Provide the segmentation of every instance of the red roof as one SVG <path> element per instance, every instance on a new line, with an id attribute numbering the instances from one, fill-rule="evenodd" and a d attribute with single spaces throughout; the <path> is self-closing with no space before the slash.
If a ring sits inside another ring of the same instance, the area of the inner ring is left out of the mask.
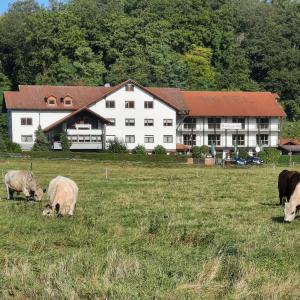
<path id="1" fill-rule="evenodd" d="M 183 97 L 190 116 L 265 116 L 272 117 L 270 116 L 282 117 L 286 115 L 282 108 L 277 101 L 278 95 L 267 92 L 246 92 L 238 91 L 230 92 L 226 91 L 222 92 L 214 91 L 182 91 Z"/>
<path id="2" fill-rule="evenodd" d="M 282 145 L 299 145 L 300 147 L 300 140 L 295 139 L 283 138 L 279 140 L 279 144 Z"/>
<path id="3" fill-rule="evenodd" d="M 176 150 L 179 151 L 185 151 L 189 150 L 189 146 L 182 144 L 176 144 Z"/>
<path id="4" fill-rule="evenodd" d="M 239 91 L 229 92 L 201 91 L 182 91 L 177 88 L 165 88 L 151 87 L 147 88 L 134 81 L 129 79 L 113 87 L 98 87 L 76 86 L 52 86 L 30 85 L 23 85 L 19 86 L 19 91 L 13 92 L 4 92 L 6 109 L 43 110 L 76 110 L 83 107 L 88 106 L 104 98 L 126 84 L 130 82 L 141 88 L 154 97 L 164 102 L 178 111 L 185 113 L 189 112 L 189 116 L 264 116 L 269 117 L 273 116 L 280 117 L 286 116 L 284 111 L 277 101 L 279 95 L 268 92 L 243 92 Z M 57 100 L 57 105 L 48 105 L 45 99 L 53 95 Z M 67 96 L 71 97 L 73 105 L 68 107 L 60 100 Z"/>

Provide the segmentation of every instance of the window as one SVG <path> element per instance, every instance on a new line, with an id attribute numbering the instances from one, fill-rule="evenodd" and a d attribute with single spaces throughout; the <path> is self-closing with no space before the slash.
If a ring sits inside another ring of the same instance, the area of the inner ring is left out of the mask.
<path id="1" fill-rule="evenodd" d="M 74 143 L 78 142 L 78 138 L 77 135 L 72 135 L 68 136 L 68 139 L 73 143 Z"/>
<path id="2" fill-rule="evenodd" d="M 208 128 L 211 129 L 220 129 L 220 127 L 221 119 L 219 118 L 208 118 Z"/>
<path id="3" fill-rule="evenodd" d="M 243 134 L 235 134 L 233 135 L 232 136 L 232 145 L 244 146 L 245 144 L 245 135 Z"/>
<path id="4" fill-rule="evenodd" d="M 125 85 L 125 91 L 130 92 L 134 91 L 134 85 L 130 83 L 129 83 Z"/>
<path id="5" fill-rule="evenodd" d="M 163 126 L 173 126 L 173 120 L 171 119 L 164 119 L 163 122 Z"/>
<path id="6" fill-rule="evenodd" d="M 32 125 L 32 118 L 21 118 L 21 125 Z"/>
<path id="7" fill-rule="evenodd" d="M 154 126 L 154 120 L 152 119 L 144 119 L 144 126 Z"/>
<path id="8" fill-rule="evenodd" d="M 135 143 L 135 136 L 133 135 L 126 135 L 125 138 L 125 142 L 128 143 Z"/>
<path id="9" fill-rule="evenodd" d="M 213 145 L 219 146 L 221 144 L 220 139 L 220 134 L 209 134 L 208 137 L 208 145 L 210 145 L 215 144 Z"/>
<path id="10" fill-rule="evenodd" d="M 166 143 L 173 143 L 173 136 L 171 135 L 164 135 L 163 138 L 163 142 Z"/>
<path id="11" fill-rule="evenodd" d="M 241 125 L 241 129 L 245 129 L 245 118 L 232 118 L 232 123 L 240 123 Z"/>
<path id="12" fill-rule="evenodd" d="M 48 98 L 48 102 L 47 100 L 48 105 L 56 105 L 56 99 L 54 98 Z"/>
<path id="13" fill-rule="evenodd" d="M 153 101 L 145 101 L 144 104 L 144 108 L 149 109 L 153 109 L 154 104 Z"/>
<path id="14" fill-rule="evenodd" d="M 183 137 L 183 141 L 184 145 L 195 146 L 196 144 L 196 134 L 184 134 Z"/>
<path id="15" fill-rule="evenodd" d="M 135 126 L 135 119 L 125 119 L 125 126 Z"/>
<path id="16" fill-rule="evenodd" d="M 111 122 L 112 123 L 106 125 L 110 126 L 115 126 L 116 124 L 116 119 L 114 118 L 108 118 L 107 120 Z"/>
<path id="17" fill-rule="evenodd" d="M 93 143 L 97 143 L 98 141 L 98 143 L 102 142 L 102 136 L 100 135 L 91 135 L 91 142 Z"/>
<path id="18" fill-rule="evenodd" d="M 106 108 L 115 108 L 115 101 L 111 100 L 106 100 Z"/>
<path id="19" fill-rule="evenodd" d="M 134 108 L 135 106 L 135 105 L 134 101 L 125 101 L 125 108 Z"/>
<path id="20" fill-rule="evenodd" d="M 184 123 L 183 121 L 183 125 L 184 129 L 196 129 L 196 118 L 185 118 Z"/>
<path id="21" fill-rule="evenodd" d="M 269 119 L 267 118 L 257 118 L 256 120 L 257 124 L 257 128 L 260 129 L 268 129 L 269 127 Z"/>
<path id="22" fill-rule="evenodd" d="M 269 135 L 267 134 L 258 134 L 257 133 L 256 138 L 257 145 L 261 145 L 268 146 L 269 144 Z"/>
<path id="23" fill-rule="evenodd" d="M 72 105 L 72 98 L 69 96 L 65 96 L 67 97 L 61 98 L 61 101 L 63 101 L 64 105 L 68 106 Z"/>
<path id="24" fill-rule="evenodd" d="M 144 143 L 154 143 L 154 136 L 152 135 L 148 135 L 150 136 L 144 136 Z"/>
<path id="25" fill-rule="evenodd" d="M 33 136 L 31 135 L 21 135 L 21 142 L 27 142 L 25 143 L 29 142 L 33 142 Z"/>

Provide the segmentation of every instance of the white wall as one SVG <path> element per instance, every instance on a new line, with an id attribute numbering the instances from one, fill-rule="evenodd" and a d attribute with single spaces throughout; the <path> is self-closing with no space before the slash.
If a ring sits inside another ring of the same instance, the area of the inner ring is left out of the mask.
<path id="1" fill-rule="evenodd" d="M 121 88 L 107 97 L 106 100 L 115 100 L 115 108 L 106 108 L 104 99 L 91 106 L 90 109 L 102 116 L 106 118 L 116 118 L 116 126 L 106 126 L 106 135 L 108 140 L 110 136 L 115 136 L 124 140 L 125 142 L 125 135 L 135 135 L 135 143 L 128 143 L 127 145 L 128 149 L 132 149 L 139 144 L 145 145 L 147 150 L 151 150 L 158 144 L 162 145 L 169 150 L 176 150 L 176 111 L 172 108 L 161 101 L 152 97 L 152 96 L 135 86 L 134 91 L 130 92 L 125 90 L 125 87 Z M 154 144 L 144 144 L 144 137 L 145 135 L 154 135 Z M 163 135 L 173 135 L 173 143 L 163 143 Z M 131 118 L 135 119 L 135 126 L 125 126 L 125 118 Z M 144 101 L 153 101 L 154 105 L 153 109 L 144 109 Z M 173 127 L 163 126 L 163 119 L 173 119 Z M 131 100 L 135 102 L 135 108 L 125 108 L 125 101 L 129 101 Z M 144 119 L 154 119 L 154 126 L 144 126 Z"/>
<path id="2" fill-rule="evenodd" d="M 12 141 L 20 144 L 23 149 L 30 149 L 34 143 L 21 143 L 21 135 L 32 135 L 34 141 L 34 133 L 36 129 L 37 130 L 39 123 L 43 129 L 69 114 L 71 111 L 43 111 L 39 112 L 39 111 L 16 110 L 11 112 L 11 122 L 12 126 L 11 135 L 11 139 Z M 21 118 L 32 118 L 32 125 L 21 125 Z"/>

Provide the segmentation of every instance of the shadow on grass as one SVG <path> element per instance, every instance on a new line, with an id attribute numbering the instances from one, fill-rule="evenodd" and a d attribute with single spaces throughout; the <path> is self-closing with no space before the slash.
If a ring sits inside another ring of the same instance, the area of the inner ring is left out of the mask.
<path id="1" fill-rule="evenodd" d="M 284 220 L 284 216 L 276 216 L 278 217 L 273 217 L 271 218 L 274 223 L 285 223 Z"/>
<path id="2" fill-rule="evenodd" d="M 25 197 L 18 196 L 17 197 L 13 197 L 15 198 L 13 199 L 8 200 L 7 198 L 7 201 L 12 202 L 16 201 L 19 202 L 36 202 L 35 200 L 31 198 L 29 199 L 23 198 Z"/>
<path id="3" fill-rule="evenodd" d="M 281 206 L 280 204 L 268 203 L 260 203 L 261 205 L 270 207 L 277 208 Z"/>

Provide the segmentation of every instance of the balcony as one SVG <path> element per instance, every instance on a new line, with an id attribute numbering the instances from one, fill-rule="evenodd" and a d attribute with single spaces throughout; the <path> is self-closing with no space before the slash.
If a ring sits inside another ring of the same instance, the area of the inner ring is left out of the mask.
<path id="1" fill-rule="evenodd" d="M 196 124 L 188 123 L 184 123 L 183 126 L 183 130 L 196 130 Z"/>

